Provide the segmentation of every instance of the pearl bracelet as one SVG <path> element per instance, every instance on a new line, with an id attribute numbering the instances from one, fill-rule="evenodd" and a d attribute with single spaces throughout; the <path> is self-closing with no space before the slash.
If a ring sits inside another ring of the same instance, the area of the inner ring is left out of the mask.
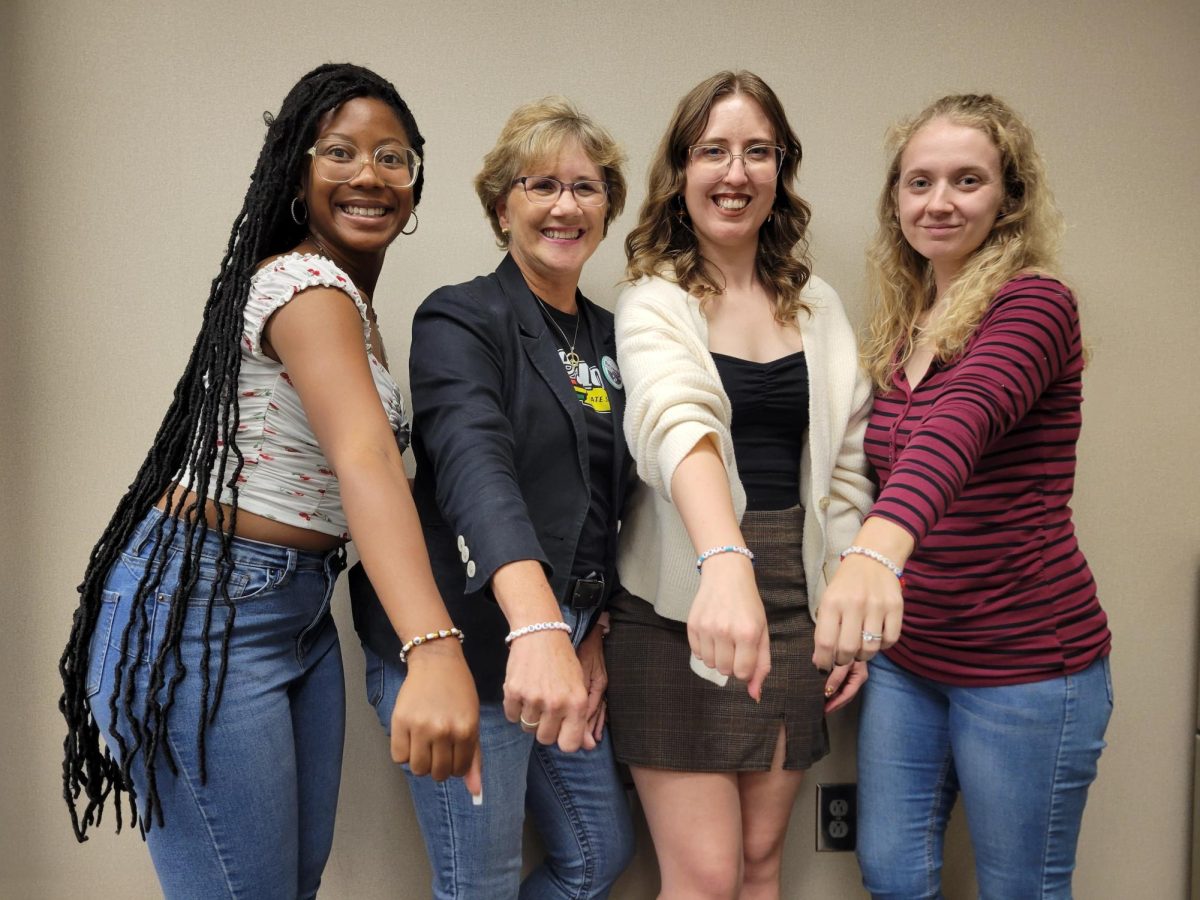
<path id="1" fill-rule="evenodd" d="M 708 559 L 719 554 L 730 553 L 735 553 L 744 556 L 750 560 L 753 565 L 754 556 L 753 552 L 748 548 L 743 546 L 727 545 L 710 548 L 697 556 L 696 567 L 697 571 L 701 573 L 703 563 Z"/>
<path id="2" fill-rule="evenodd" d="M 399 658 L 402 663 L 406 663 L 408 654 L 414 648 L 430 641 L 452 637 L 456 637 L 462 643 L 465 637 L 464 633 L 455 626 L 448 629 L 443 629 L 414 637 L 402 646 L 399 652 Z"/>
<path id="3" fill-rule="evenodd" d="M 505 642 L 506 646 L 511 645 L 513 641 L 521 637 L 537 632 L 551 630 L 563 631 L 568 633 L 572 630 L 570 625 L 562 621 L 549 621 L 528 625 L 511 631 L 505 638 Z"/>
<path id="4" fill-rule="evenodd" d="M 881 564 L 895 575 L 903 588 L 905 584 L 903 574 L 903 569 L 890 559 L 877 551 L 867 547 L 854 545 L 846 548 L 839 557 L 844 560 L 847 555 L 861 555 L 871 559 Z"/>

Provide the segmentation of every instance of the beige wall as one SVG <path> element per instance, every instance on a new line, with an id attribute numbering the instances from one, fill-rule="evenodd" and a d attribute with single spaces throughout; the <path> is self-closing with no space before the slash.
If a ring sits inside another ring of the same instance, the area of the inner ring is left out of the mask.
<path id="1" fill-rule="evenodd" d="M 1187 880 L 1196 699 L 1198 532 L 1196 290 L 1200 124 L 1200 7 L 1193 1 L 891 3 L 873 2 L 509 3 L 372 0 L 345 5 L 271 0 L 174 4 L 139 0 L 13 0 L 0 4 L 0 112 L 5 204 L 0 220 L 0 260 L 11 264 L 3 283 L 1 450 L 4 587 L 0 669 L 7 696 L 0 708 L 0 896 L 29 898 L 150 896 L 155 888 L 148 857 L 135 836 L 101 833 L 76 847 L 60 796 L 56 665 L 86 556 L 157 426 L 185 357 L 262 135 L 261 110 L 275 109 L 295 78 L 320 61 L 350 59 L 375 68 L 398 83 L 428 137 L 428 182 L 417 235 L 397 241 L 381 281 L 378 305 L 397 371 L 405 372 L 410 313 L 430 289 L 492 268 L 498 259 L 469 181 L 506 114 L 521 101 L 553 91 L 568 94 L 613 129 L 630 154 L 631 203 L 584 275 L 587 292 L 611 305 L 623 263 L 620 245 L 642 199 L 645 163 L 679 94 L 720 67 L 752 67 L 777 88 L 807 149 L 801 188 L 813 205 L 815 270 L 839 289 L 855 316 L 862 308 L 862 252 L 881 175 L 881 138 L 888 121 L 949 90 L 993 90 L 1027 113 L 1037 132 L 1070 227 L 1063 264 L 1083 300 L 1092 348 L 1076 504 L 1078 525 L 1115 630 L 1116 712 L 1084 827 L 1076 889 L 1080 898 L 1181 897 Z M 360 659 L 343 596 L 338 597 L 351 699 L 343 800 L 325 894 L 340 898 L 424 897 L 427 870 L 403 785 L 362 693 Z M 813 784 L 798 801 L 787 852 L 786 896 L 860 897 L 852 855 L 813 853 Z M 837 725 L 834 754 L 809 781 L 852 779 L 851 721 Z M 617 895 L 652 897 L 657 881 L 644 833 L 638 859 Z M 958 833 L 948 861 L 950 898 L 971 894 L 968 857 Z"/>

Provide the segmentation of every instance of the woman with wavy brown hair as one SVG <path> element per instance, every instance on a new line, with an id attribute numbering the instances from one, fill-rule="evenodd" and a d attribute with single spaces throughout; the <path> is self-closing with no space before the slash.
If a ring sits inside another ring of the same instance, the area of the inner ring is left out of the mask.
<path id="1" fill-rule="evenodd" d="M 773 90 L 752 72 L 722 72 L 696 86 L 681 100 L 652 164 L 647 199 L 627 244 L 630 284 L 617 303 L 617 346 L 627 397 L 625 430 L 640 476 L 623 518 L 618 566 L 624 589 L 611 600 L 611 634 L 606 646 L 612 731 L 616 756 L 631 767 L 658 854 L 664 897 L 778 897 L 782 842 L 804 770 L 829 752 L 824 713 L 847 703 L 861 685 L 866 666 L 854 661 L 823 674 L 812 666 L 814 612 L 826 582 L 872 499 L 862 446 L 870 388 L 858 369 L 855 341 L 836 292 L 812 273 L 806 251 L 809 208 L 793 189 L 802 149 Z"/>

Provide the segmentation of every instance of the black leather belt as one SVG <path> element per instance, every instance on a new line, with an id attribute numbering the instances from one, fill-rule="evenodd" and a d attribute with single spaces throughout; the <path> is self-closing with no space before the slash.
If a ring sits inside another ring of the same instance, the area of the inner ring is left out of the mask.
<path id="1" fill-rule="evenodd" d="M 565 602 L 572 610 L 585 610 L 594 608 L 604 600 L 606 589 L 606 584 L 603 577 L 594 577 L 590 578 L 573 578 L 568 581 Z"/>

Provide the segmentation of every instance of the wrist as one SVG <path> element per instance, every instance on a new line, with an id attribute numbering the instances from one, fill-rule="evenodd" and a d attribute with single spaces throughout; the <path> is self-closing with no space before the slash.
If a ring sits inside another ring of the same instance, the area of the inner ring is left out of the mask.
<path id="1" fill-rule="evenodd" d="M 754 556 L 753 552 L 743 545 L 731 544 L 715 546 L 705 550 L 698 555 L 696 563 L 697 571 L 703 574 L 706 566 L 719 566 L 731 564 L 733 560 L 740 560 L 741 564 L 753 565 Z"/>
<path id="2" fill-rule="evenodd" d="M 518 628 L 514 628 L 505 638 L 505 644 L 510 647 L 518 640 L 527 639 L 537 636 L 547 636 L 558 633 L 569 637 L 572 627 L 560 619 L 551 619 L 544 621 L 531 623 Z"/>
<path id="3" fill-rule="evenodd" d="M 405 662 L 410 673 L 430 665 L 444 665 L 447 661 L 465 663 L 465 658 L 460 641 L 445 639 L 425 642 L 407 651 Z"/>
<path id="4" fill-rule="evenodd" d="M 399 652 L 400 663 L 406 663 L 408 655 L 416 648 L 435 642 L 455 638 L 460 644 L 464 639 L 464 634 L 457 627 L 451 626 L 447 628 L 439 629 L 422 634 L 415 635 L 403 644 Z"/>

